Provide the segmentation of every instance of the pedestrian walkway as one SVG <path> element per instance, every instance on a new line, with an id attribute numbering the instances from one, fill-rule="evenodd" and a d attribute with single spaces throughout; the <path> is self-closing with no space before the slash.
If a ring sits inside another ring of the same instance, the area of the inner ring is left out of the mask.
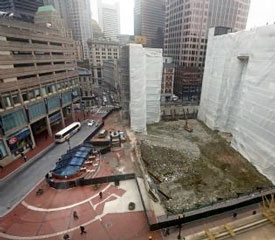
<path id="1" fill-rule="evenodd" d="M 36 145 L 34 149 L 30 150 L 25 154 L 27 158 L 27 162 L 28 161 L 32 159 L 39 154 L 44 150 L 54 143 L 54 134 L 59 131 L 63 128 L 61 123 L 59 123 L 59 124 L 52 127 L 53 136 L 52 137 L 48 136 L 47 130 L 43 132 L 37 136 L 35 136 Z M 20 155 L 20 157 L 9 164 L 2 169 L 0 171 L 0 180 L 3 179 L 20 167 L 21 167 L 26 163 L 22 157 Z M 75 116 L 76 121 L 78 121 L 82 122 L 86 119 L 88 118 L 92 118 L 92 114 L 88 113 L 85 117 L 82 113 L 76 111 Z M 73 120 L 71 116 L 65 119 L 65 125 L 67 126 L 73 122 Z"/>
<path id="2" fill-rule="evenodd" d="M 155 240 L 162 240 L 160 231 L 150 232 L 146 219 L 137 186 L 135 180 L 128 180 L 126 181 L 120 181 L 118 187 L 113 183 L 108 183 L 91 186 L 85 186 L 64 190 L 57 190 L 49 187 L 47 183 L 43 181 L 39 184 L 10 212 L 0 219 L 0 240 L 6 239 L 23 240 L 45 239 L 52 240 L 63 239 L 64 234 L 68 234 L 71 239 L 91 239 L 114 240 L 128 239 L 135 240 L 148 240 L 150 235 Z M 130 157 L 130 144 L 126 142 L 125 147 L 120 150 L 103 155 L 102 164 L 100 164 L 100 170 L 96 174 L 97 177 L 122 173 L 132 172 L 135 167 Z M 105 122 L 106 129 L 113 128 L 120 130 L 124 130 L 119 119 L 119 113 L 113 113 Z M 142 179 L 139 180 L 141 191 L 143 191 L 145 204 L 147 204 L 149 200 L 146 196 L 145 190 Z M 80 134 L 88 134 L 88 126 L 83 126 Z M 135 202 L 135 210 L 129 210 L 128 206 L 130 202 Z M 81 237 L 80 226 L 84 226 L 87 233 Z M 51 159 L 52 154 L 56 154 L 57 148 L 49 156 L 45 155 L 45 160 Z M 43 195 L 35 194 L 39 189 L 43 189 Z M 75 210 L 77 213 L 77 219 L 72 216 Z M 149 215 L 154 215 L 152 211 L 148 210 Z M 58 145 L 57 147 L 65 147 L 67 145 Z M 102 191 L 102 196 L 98 195 Z M 79 138 L 78 133 L 75 137 Z"/>
<path id="3" fill-rule="evenodd" d="M 31 160 L 33 158 L 44 150 L 52 144 L 53 144 L 54 140 L 54 138 L 53 137 L 49 137 L 45 138 L 46 135 L 47 137 L 47 133 L 43 133 L 45 134 L 39 134 L 41 135 L 36 138 L 36 147 L 32 150 L 30 150 L 25 154 L 27 158 L 27 161 Z M 22 157 L 20 156 L 18 159 L 12 162 L 3 168 L 0 172 L 0 179 L 4 179 L 6 177 L 14 171 L 26 163 Z"/>

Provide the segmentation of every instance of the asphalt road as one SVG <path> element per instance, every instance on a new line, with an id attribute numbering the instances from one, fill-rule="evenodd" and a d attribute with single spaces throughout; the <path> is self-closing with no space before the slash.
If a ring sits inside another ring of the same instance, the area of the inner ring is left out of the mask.
<path id="1" fill-rule="evenodd" d="M 4 215 L 18 203 L 38 182 L 44 177 L 47 172 L 55 167 L 55 163 L 62 154 L 66 153 L 69 147 L 67 141 L 61 144 L 57 144 L 46 154 L 21 170 L 17 174 L 12 176 L 6 181 L 0 183 L 0 216 Z M 93 131 L 95 127 L 88 127 L 86 123 L 83 123 L 81 130 L 73 136 L 71 137 L 70 142 L 71 148 L 72 148 L 82 143 L 85 138 Z"/>

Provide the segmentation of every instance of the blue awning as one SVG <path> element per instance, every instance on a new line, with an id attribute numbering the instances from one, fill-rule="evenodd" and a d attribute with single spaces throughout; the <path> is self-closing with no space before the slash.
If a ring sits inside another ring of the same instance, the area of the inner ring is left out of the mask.
<path id="1" fill-rule="evenodd" d="M 20 140 L 21 140 L 25 138 L 30 135 L 30 131 L 29 128 L 24 128 L 26 129 L 23 129 L 15 133 L 8 137 L 9 138 L 13 137 L 17 137 L 19 141 Z"/>
<path id="2" fill-rule="evenodd" d="M 54 173 L 59 175 L 62 176 L 68 176 L 73 175 L 80 170 L 80 168 L 85 162 L 88 158 L 93 149 L 91 144 L 87 145 L 82 144 L 70 150 L 65 154 L 61 156 L 61 161 L 56 162 L 56 167 L 53 171 Z"/>

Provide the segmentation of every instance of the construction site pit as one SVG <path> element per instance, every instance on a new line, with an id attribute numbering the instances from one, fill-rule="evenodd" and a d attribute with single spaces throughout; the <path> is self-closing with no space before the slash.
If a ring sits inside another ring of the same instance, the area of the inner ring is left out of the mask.
<path id="1" fill-rule="evenodd" d="M 185 121 L 179 119 L 179 121 L 155 123 L 147 126 L 147 135 L 139 135 L 141 155 L 149 174 L 156 184 L 157 188 L 167 196 L 161 198 L 164 206 L 168 214 L 176 214 L 202 207 L 220 201 L 238 197 L 243 194 L 247 194 L 273 185 L 266 177 L 259 173 L 255 167 L 230 146 L 230 136 L 211 130 L 201 122 L 197 120 L 189 120 L 188 122 L 193 129 L 193 132 L 187 132 L 184 128 Z"/>

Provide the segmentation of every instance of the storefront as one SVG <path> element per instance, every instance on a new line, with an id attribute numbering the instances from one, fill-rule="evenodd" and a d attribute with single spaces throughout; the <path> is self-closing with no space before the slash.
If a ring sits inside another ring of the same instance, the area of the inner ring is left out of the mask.
<path id="1" fill-rule="evenodd" d="M 61 115 L 61 114 L 62 113 L 58 112 L 54 114 L 53 114 L 50 116 L 49 117 L 50 122 L 51 126 L 55 125 L 60 123 L 62 118 Z"/>
<path id="2" fill-rule="evenodd" d="M 7 143 L 10 150 L 13 155 L 16 156 L 22 152 L 33 146 L 33 143 L 31 139 L 31 133 L 29 128 L 25 128 L 13 134 L 7 138 Z"/>
<path id="3" fill-rule="evenodd" d="M 7 155 L 8 157 L 8 154 L 3 140 L 0 140 L 0 160 L 4 159 Z"/>
<path id="4" fill-rule="evenodd" d="M 46 118 L 44 118 L 36 122 L 31 125 L 33 132 L 34 136 L 36 136 L 44 132 L 45 131 L 47 131 L 47 127 Z"/>

